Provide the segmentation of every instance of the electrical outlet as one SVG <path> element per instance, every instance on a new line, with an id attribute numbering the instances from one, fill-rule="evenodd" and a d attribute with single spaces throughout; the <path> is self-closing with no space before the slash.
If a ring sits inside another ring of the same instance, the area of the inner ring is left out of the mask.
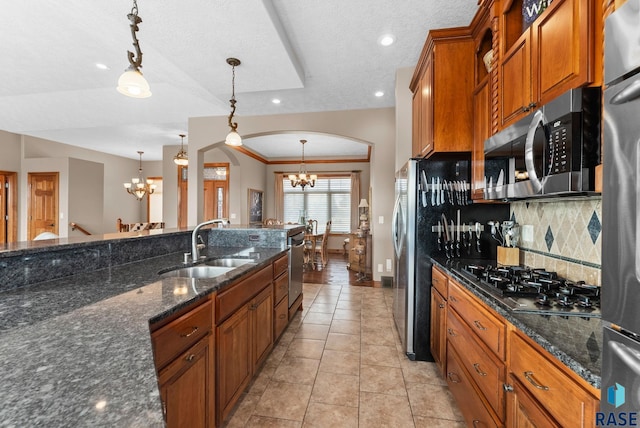
<path id="1" fill-rule="evenodd" d="M 534 238 L 534 230 L 533 225 L 523 225 L 522 228 L 522 240 L 525 242 L 533 242 Z"/>
<path id="2" fill-rule="evenodd" d="M 231 213 L 230 215 L 230 219 L 236 219 L 236 215 L 235 213 Z"/>
<path id="3" fill-rule="evenodd" d="M 379 216 L 379 220 L 378 218 L 379 224 L 384 224 L 384 216 Z"/>
<path id="4" fill-rule="evenodd" d="M 381 264 L 378 264 L 378 272 L 382 273 L 383 271 L 383 264 L 379 263 Z"/>

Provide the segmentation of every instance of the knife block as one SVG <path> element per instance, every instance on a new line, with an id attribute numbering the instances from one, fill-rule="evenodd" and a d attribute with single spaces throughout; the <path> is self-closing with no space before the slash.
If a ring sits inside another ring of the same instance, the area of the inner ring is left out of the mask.
<path id="1" fill-rule="evenodd" d="M 507 247 L 497 246 L 497 264 L 504 266 L 515 266 L 520 264 L 519 253 L 519 248 Z"/>

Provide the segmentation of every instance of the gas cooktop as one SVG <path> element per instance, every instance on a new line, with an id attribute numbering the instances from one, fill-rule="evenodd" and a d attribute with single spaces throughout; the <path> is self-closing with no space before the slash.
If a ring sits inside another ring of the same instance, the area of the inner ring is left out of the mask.
<path id="1" fill-rule="evenodd" d="M 526 268 L 521 266 L 514 266 L 498 267 L 467 264 L 460 271 L 464 276 L 472 279 L 474 283 L 494 296 L 513 311 L 535 313 L 546 315 L 577 316 L 584 317 L 600 317 L 600 287 L 587 284 L 583 281 L 574 282 L 559 277 L 556 272 L 552 272 L 541 269 Z"/>

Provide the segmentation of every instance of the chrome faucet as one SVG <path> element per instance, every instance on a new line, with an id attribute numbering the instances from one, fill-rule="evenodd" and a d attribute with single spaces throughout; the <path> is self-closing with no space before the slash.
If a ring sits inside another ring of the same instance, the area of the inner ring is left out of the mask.
<path id="1" fill-rule="evenodd" d="M 194 229 L 192 233 L 192 238 L 191 242 L 192 250 L 191 255 L 193 264 L 195 263 L 200 259 L 199 253 L 199 249 L 206 246 L 198 243 L 199 232 L 202 227 L 212 224 L 228 224 L 228 219 L 220 218 L 222 219 L 215 219 L 206 221 L 197 225 Z"/>

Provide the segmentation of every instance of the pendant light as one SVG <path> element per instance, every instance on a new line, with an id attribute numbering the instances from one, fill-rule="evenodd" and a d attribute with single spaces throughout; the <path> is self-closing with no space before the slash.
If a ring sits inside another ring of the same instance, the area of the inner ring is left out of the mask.
<path id="1" fill-rule="evenodd" d="M 292 174 L 289 175 L 289 179 L 292 187 L 300 186 L 303 191 L 306 186 L 314 187 L 317 179 L 317 175 L 315 174 L 308 175 L 307 172 L 304 160 L 304 146 L 307 142 L 307 140 L 299 140 L 302 145 L 302 159 L 298 175 Z"/>
<path id="2" fill-rule="evenodd" d="M 131 182 L 125 183 L 124 182 L 124 186 L 127 192 L 135 197 L 140 200 L 147 194 L 153 194 L 157 186 L 153 184 L 153 180 L 143 178 L 142 169 L 141 157 L 144 152 L 138 150 L 139 158 L 140 156 L 139 164 L 138 177 L 132 178 Z"/>
<path id="3" fill-rule="evenodd" d="M 227 136 L 225 140 L 225 144 L 232 146 L 242 146 L 242 137 L 238 134 L 237 129 L 238 124 L 232 121 L 234 116 L 236 107 L 235 106 L 236 102 L 235 95 L 235 67 L 241 65 L 241 60 L 234 58 L 227 58 L 226 62 L 232 66 L 232 96 L 230 102 L 231 106 L 231 110 L 230 114 L 228 118 L 228 124 L 231 130 Z"/>
<path id="4" fill-rule="evenodd" d="M 143 76 L 140 70 L 142 62 L 142 54 L 136 34 L 138 30 L 138 24 L 142 23 L 142 19 L 138 15 L 137 1 L 133 0 L 133 6 L 130 13 L 127 16 L 130 22 L 131 34 L 133 39 L 133 43 L 138 58 L 134 60 L 134 53 L 127 51 L 130 65 L 120 77 L 118 81 L 117 91 L 125 95 L 134 98 L 146 98 L 151 96 L 149 84 Z"/>
<path id="5" fill-rule="evenodd" d="M 181 138 L 181 148 L 179 152 L 175 155 L 173 161 L 174 159 L 175 164 L 182 166 L 187 166 L 188 164 L 188 157 L 187 153 L 184 149 L 184 147 L 183 140 L 186 135 L 187 134 L 178 134 Z"/>

